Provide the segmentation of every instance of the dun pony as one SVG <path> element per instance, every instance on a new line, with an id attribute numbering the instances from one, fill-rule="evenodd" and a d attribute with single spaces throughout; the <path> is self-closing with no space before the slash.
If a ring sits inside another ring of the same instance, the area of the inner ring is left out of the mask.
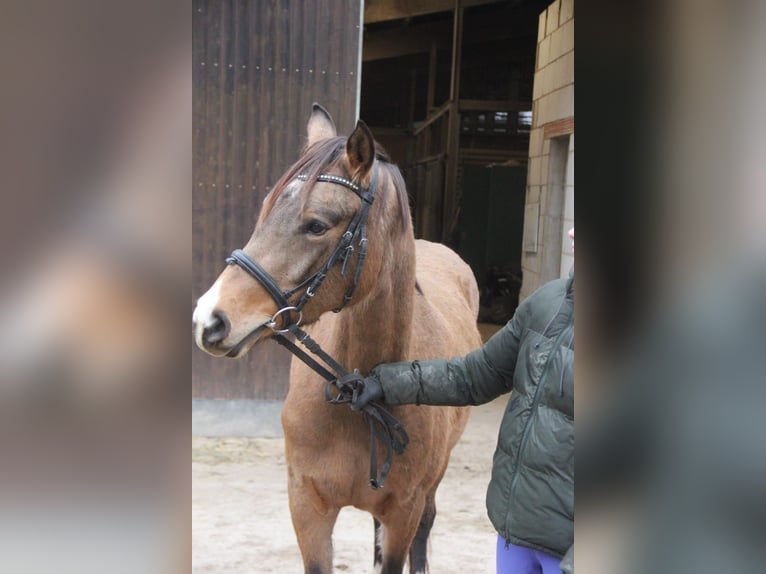
<path id="1" fill-rule="evenodd" d="M 377 363 L 463 355 L 481 345 L 477 328 L 478 290 L 471 270 L 450 248 L 414 238 L 404 180 L 361 120 L 349 137 L 339 137 L 330 115 L 316 103 L 308 123 L 308 143 L 300 159 L 286 172 L 265 200 L 253 234 L 243 250 L 285 290 L 299 285 L 324 265 L 362 204 L 358 195 L 340 185 L 315 179 L 319 173 L 340 176 L 364 188 L 369 186 L 373 172 L 377 168 L 377 191 L 367 219 L 369 251 L 352 300 L 340 313 L 333 313 L 347 292 L 354 272 L 342 276 L 337 264 L 302 310 L 304 328 L 340 364 L 365 374 Z M 384 489 L 372 490 L 369 486 L 370 431 L 358 412 L 325 402 L 321 377 L 295 358 L 291 364 L 290 384 L 282 414 L 288 472 L 288 488 L 291 516 L 307 574 L 332 572 L 332 532 L 340 509 L 349 505 L 373 514 L 375 533 L 375 570 L 388 574 L 401 573 L 408 557 L 411 573 L 427 571 L 427 541 L 435 516 L 435 493 L 447 467 L 449 457 L 465 426 L 469 413 L 466 408 L 414 406 L 391 407 L 390 411 L 405 426 L 411 440 L 403 455 L 397 455 Z M 214 356 L 240 356 L 273 335 L 267 325 L 278 308 L 271 295 L 241 267 L 228 266 L 198 302 L 194 315 L 196 344 Z M 350 257 L 359 257 L 358 248 Z"/>

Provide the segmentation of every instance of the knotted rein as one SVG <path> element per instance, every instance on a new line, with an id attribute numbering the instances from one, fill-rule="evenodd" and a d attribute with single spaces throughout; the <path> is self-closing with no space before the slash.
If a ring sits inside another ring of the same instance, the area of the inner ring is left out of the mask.
<path id="1" fill-rule="evenodd" d="M 329 355 L 300 326 L 303 308 L 314 295 L 330 271 L 338 262 L 342 262 L 341 277 L 346 276 L 354 245 L 358 239 L 359 254 L 352 281 L 339 306 L 332 310 L 337 313 L 351 300 L 360 278 L 367 252 L 366 219 L 374 198 L 377 185 L 378 167 L 375 161 L 369 188 L 364 189 L 346 178 L 330 174 L 318 174 L 315 181 L 340 185 L 354 192 L 362 201 L 360 210 L 353 218 L 330 257 L 320 269 L 291 290 L 283 291 L 269 273 L 240 249 L 234 250 L 225 263 L 238 265 L 263 286 L 277 304 L 278 309 L 267 325 L 273 330 L 276 341 L 326 380 L 324 391 L 325 400 L 332 404 L 352 403 L 359 389 L 358 382 L 364 378 L 356 371 L 350 372 Z M 380 405 L 376 403 L 368 403 L 361 411 L 369 427 L 370 433 L 370 487 L 376 490 L 383 487 L 391 467 L 394 452 L 402 455 L 409 441 L 409 437 L 399 421 Z M 386 451 L 386 457 L 378 476 L 376 439 L 382 443 Z M 284 335 L 289 332 L 293 334 L 296 340 L 320 360 L 322 364 Z M 305 288 L 304 292 L 294 306 L 289 303 L 289 298 Z M 306 181 L 309 177 L 299 174 L 298 179 Z M 297 313 L 297 320 L 292 320 L 292 313 Z"/>

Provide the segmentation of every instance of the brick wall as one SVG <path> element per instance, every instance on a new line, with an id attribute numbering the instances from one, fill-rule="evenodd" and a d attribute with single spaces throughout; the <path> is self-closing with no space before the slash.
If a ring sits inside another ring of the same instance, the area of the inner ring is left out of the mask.
<path id="1" fill-rule="evenodd" d="M 573 0 L 555 0 L 539 16 L 538 41 L 533 93 L 533 122 L 530 139 L 525 218 L 536 217 L 536 221 L 525 221 L 525 234 L 522 251 L 522 267 L 524 278 L 521 294 L 522 300 L 543 283 L 560 276 L 566 276 L 573 262 L 572 252 L 566 233 L 574 224 L 574 29 Z M 554 154 L 550 152 L 554 141 Z"/>

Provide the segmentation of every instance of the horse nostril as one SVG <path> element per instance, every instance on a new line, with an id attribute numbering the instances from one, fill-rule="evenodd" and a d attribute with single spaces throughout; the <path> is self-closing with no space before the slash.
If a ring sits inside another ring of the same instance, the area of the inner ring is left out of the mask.
<path id="1" fill-rule="evenodd" d="M 206 344 L 213 345 L 225 339 L 228 334 L 230 328 L 229 323 L 224 314 L 220 312 L 213 312 L 213 323 L 205 328 L 203 332 L 203 339 Z"/>

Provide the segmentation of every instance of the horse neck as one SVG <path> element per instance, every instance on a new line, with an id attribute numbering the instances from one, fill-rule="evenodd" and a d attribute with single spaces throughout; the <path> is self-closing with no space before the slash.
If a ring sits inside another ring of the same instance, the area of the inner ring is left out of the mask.
<path id="1" fill-rule="evenodd" d="M 358 368 L 363 374 L 379 363 L 400 361 L 406 358 L 410 343 L 413 318 L 413 310 L 415 291 L 415 247 L 414 238 L 411 231 L 395 241 L 396 245 L 391 245 L 379 251 L 384 260 L 373 287 L 364 298 L 338 315 L 335 337 L 337 351 L 348 369 Z"/>

